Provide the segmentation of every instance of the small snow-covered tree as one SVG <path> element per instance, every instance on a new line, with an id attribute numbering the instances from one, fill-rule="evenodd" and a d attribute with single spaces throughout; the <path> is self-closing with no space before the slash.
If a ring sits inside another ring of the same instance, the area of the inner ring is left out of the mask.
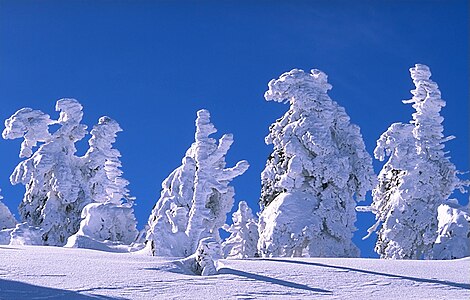
<path id="1" fill-rule="evenodd" d="M 3 196 L 0 193 L 0 230 L 13 228 L 17 224 L 16 220 L 9 209 L 8 208 L 4 203 L 2 203 Z"/>
<path id="2" fill-rule="evenodd" d="M 224 230 L 232 234 L 222 243 L 222 249 L 225 257 L 228 258 L 243 259 L 258 256 L 257 245 L 259 236 L 258 233 L 258 225 L 250 209 L 245 201 L 239 201 L 238 210 L 232 214 L 233 225 L 224 225 Z"/>
<path id="3" fill-rule="evenodd" d="M 55 121 L 51 120 L 49 116 L 40 111 L 27 108 L 21 109 L 5 121 L 5 128 L 2 135 L 5 139 L 24 138 L 19 156 L 26 159 L 18 164 L 10 178 L 12 184 L 22 183 L 27 187 L 23 200 L 20 204 L 19 210 L 22 220 L 32 226 L 38 226 L 43 230 L 42 239 L 45 245 L 63 246 L 67 238 L 78 230 L 81 212 L 88 200 L 85 194 L 79 165 L 79 159 L 74 155 L 76 151 L 75 143 L 83 138 L 86 133 L 86 126 L 79 123 L 83 116 L 81 103 L 74 99 L 61 99 L 56 102 L 56 110 L 60 112 L 59 120 Z M 50 124 L 60 124 L 59 130 L 50 135 L 48 128 Z M 38 143 L 43 143 L 33 155 L 32 149 Z"/>
<path id="4" fill-rule="evenodd" d="M 260 200 L 262 211 L 260 215 L 259 228 L 260 236 L 258 248 L 262 256 L 295 256 L 308 255 L 314 257 L 322 256 L 355 257 L 359 255 L 359 250 L 351 241 L 355 226 L 356 214 L 355 210 L 356 200 L 364 197 L 367 191 L 373 187 L 374 179 L 371 157 L 366 151 L 359 127 L 350 123 L 350 119 L 343 108 L 331 99 L 326 92 L 332 88 L 327 81 L 327 75 L 317 69 L 307 73 L 302 70 L 294 69 L 271 81 L 265 96 L 266 100 L 290 104 L 290 108 L 284 116 L 271 125 L 269 134 L 266 138 L 266 144 L 273 144 L 274 149 L 261 175 L 262 187 Z"/>
<path id="5" fill-rule="evenodd" d="M 127 244 L 133 243 L 138 233 L 136 227 L 136 220 L 132 210 L 133 199 L 129 194 L 127 187 L 128 181 L 122 177 L 120 157 L 120 153 L 117 149 L 113 149 L 112 144 L 115 142 L 117 133 L 123 130 L 116 121 L 108 117 L 101 117 L 97 125 L 95 125 L 91 131 L 92 136 L 89 141 L 90 148 L 82 159 L 82 164 L 81 168 L 84 175 L 84 179 L 88 186 L 88 191 L 92 202 L 85 207 L 82 212 L 82 220 L 80 224 L 80 230 L 68 241 L 67 246 L 74 247 L 81 247 L 81 243 L 80 239 L 89 238 L 99 241 L 106 241 L 121 242 Z M 87 245 L 87 241 L 83 244 Z"/>
<path id="6" fill-rule="evenodd" d="M 382 161 L 389 155 L 388 160 L 381 171 L 378 178 L 378 184 L 373 191 L 372 211 L 376 214 L 377 223 L 369 229 L 369 233 L 379 228 L 375 251 L 383 258 L 414 259 L 433 258 L 432 249 L 437 237 L 438 225 L 438 207 L 447 200 L 453 191 L 459 188 L 464 192 L 464 187 L 467 183 L 458 178 L 456 169 L 444 152 L 444 143 L 454 137 L 444 137 L 442 124 L 443 118 L 440 114 L 441 108 L 445 106 L 445 101 L 441 99 L 441 94 L 436 83 L 430 79 L 431 73 L 429 68 L 424 65 L 418 64 L 409 70 L 416 88 L 411 91 L 413 98 L 402 102 L 407 103 L 413 103 L 413 107 L 416 111 L 410 124 L 394 123 L 378 140 L 374 153 L 376 158 Z"/>
<path id="7" fill-rule="evenodd" d="M 245 161 L 241 161 L 231 168 L 226 168 L 225 157 L 233 141 L 232 135 L 228 134 L 223 135 L 218 144 L 216 140 L 208 136 L 217 131 L 210 121 L 210 113 L 206 110 L 201 110 L 197 112 L 195 141 L 186 153 L 181 166 L 172 172 L 168 178 L 163 182 L 161 196 L 154 207 L 147 226 L 146 244 L 153 255 L 180 256 L 187 256 L 195 253 L 201 239 L 209 237 L 220 243 L 220 237 L 218 231 L 225 223 L 226 215 L 231 209 L 233 205 L 234 188 L 229 185 L 232 179 L 244 173 L 250 165 Z"/>
<path id="8" fill-rule="evenodd" d="M 433 259 L 456 259 L 470 256 L 470 219 L 469 204 L 465 207 L 460 206 L 456 200 L 441 204 L 438 208 L 438 235 L 435 243 L 433 246 Z"/>

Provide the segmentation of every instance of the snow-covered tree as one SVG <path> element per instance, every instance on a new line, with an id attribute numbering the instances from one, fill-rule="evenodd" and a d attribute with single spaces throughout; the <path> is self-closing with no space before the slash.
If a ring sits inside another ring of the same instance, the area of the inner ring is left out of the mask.
<path id="1" fill-rule="evenodd" d="M 84 175 L 84 179 L 88 186 L 88 191 L 92 202 L 85 207 L 82 212 L 82 216 L 83 220 L 80 224 L 80 230 L 68 241 L 67 246 L 74 247 L 82 247 L 81 239 L 86 239 L 90 238 L 99 241 L 106 241 L 121 242 L 127 244 L 133 243 L 138 233 L 136 226 L 136 220 L 132 210 L 133 199 L 129 194 L 127 187 L 129 182 L 120 176 L 122 175 L 120 157 L 120 152 L 112 146 L 116 139 L 116 134 L 122 130 L 116 121 L 108 117 L 101 117 L 97 125 L 94 126 L 91 132 L 92 136 L 89 141 L 90 148 L 82 159 L 82 164 L 81 168 Z"/>
<path id="2" fill-rule="evenodd" d="M 343 108 L 331 99 L 326 92 L 332 88 L 327 81 L 327 75 L 317 69 L 307 73 L 302 70 L 294 69 L 271 81 L 265 96 L 266 100 L 290 104 L 290 108 L 284 116 L 271 125 L 269 134 L 266 138 L 266 144 L 272 144 L 274 148 L 261 175 L 262 186 L 260 203 L 261 207 L 258 249 L 263 256 L 299 256 L 354 257 L 359 255 L 359 251 L 351 239 L 355 229 L 356 214 L 355 210 L 356 200 L 364 197 L 367 191 L 373 187 L 374 177 L 371 157 L 366 151 L 359 127 L 350 123 L 350 119 Z"/>
<path id="3" fill-rule="evenodd" d="M 245 201 L 239 201 L 238 210 L 232 214 L 233 225 L 224 225 L 224 230 L 232 234 L 222 243 L 222 249 L 225 257 L 228 258 L 243 259 L 257 256 L 257 245 L 259 236 L 258 233 L 258 225 L 250 209 Z"/>
<path id="4" fill-rule="evenodd" d="M 228 134 L 223 135 L 219 142 L 209 136 L 217 131 L 210 121 L 210 113 L 206 110 L 201 110 L 197 112 L 195 141 L 186 153 L 181 166 L 172 172 L 168 178 L 163 182 L 161 196 L 154 207 L 147 226 L 146 245 L 153 255 L 178 256 L 187 257 L 195 252 L 201 239 L 209 237 L 220 243 L 220 237 L 218 231 L 225 223 L 227 213 L 229 213 L 233 205 L 234 188 L 229 185 L 232 179 L 244 173 L 250 165 L 245 161 L 241 161 L 231 168 L 226 168 L 225 157 L 233 141 L 232 135 Z"/>
<path id="5" fill-rule="evenodd" d="M 438 227 L 438 207 L 446 201 L 454 190 L 459 188 L 463 191 L 466 182 L 459 179 L 457 175 L 456 167 L 452 164 L 444 151 L 444 143 L 454 137 L 444 137 L 442 124 L 443 118 L 440 114 L 441 108 L 445 106 L 445 101 L 441 99 L 441 94 L 436 83 L 430 79 L 431 73 L 429 68 L 424 65 L 418 64 L 409 70 L 416 88 L 411 91 L 413 98 L 402 102 L 407 103 L 413 103 L 413 107 L 416 111 L 410 124 L 394 123 L 378 140 L 374 153 L 376 158 L 382 161 L 389 155 L 388 160 L 381 171 L 378 178 L 378 184 L 373 191 L 373 202 L 370 209 L 376 214 L 377 223 L 369 229 L 369 233 L 379 228 L 375 251 L 383 258 L 414 259 L 433 258 L 432 249 L 437 237 Z"/>
<path id="6" fill-rule="evenodd" d="M 17 222 L 11 212 L 6 205 L 2 203 L 3 196 L 0 193 L 0 230 L 14 228 Z"/>
<path id="7" fill-rule="evenodd" d="M 465 207 L 460 206 L 456 200 L 441 204 L 438 208 L 438 236 L 434 245 L 433 246 L 433 259 L 456 259 L 470 256 L 470 219 L 469 204 Z"/>
<path id="8" fill-rule="evenodd" d="M 86 133 L 86 126 L 79 123 L 83 116 L 81 103 L 74 99 L 62 99 L 57 101 L 55 109 L 61 113 L 57 121 L 52 121 L 49 116 L 40 111 L 27 108 L 21 109 L 5 121 L 5 128 L 2 135 L 5 139 L 24 138 L 19 156 L 26 159 L 18 164 L 10 178 L 12 184 L 22 183 L 27 187 L 23 200 L 20 205 L 19 210 L 22 220 L 32 226 L 39 226 L 43 231 L 42 240 L 45 245 L 64 245 L 67 238 L 78 230 L 81 211 L 88 201 L 85 194 L 79 164 L 79 159 L 74 155 L 76 151 L 75 143 L 83 138 Z M 50 135 L 48 128 L 50 124 L 60 124 L 59 130 Z M 35 153 L 32 153 L 32 148 L 38 143 L 42 143 Z"/>

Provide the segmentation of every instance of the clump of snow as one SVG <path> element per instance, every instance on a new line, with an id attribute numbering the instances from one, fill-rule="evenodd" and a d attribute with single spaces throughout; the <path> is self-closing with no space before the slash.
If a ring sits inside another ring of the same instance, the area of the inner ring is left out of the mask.
<path id="1" fill-rule="evenodd" d="M 188 257 L 177 262 L 179 264 L 186 270 L 190 272 L 190 274 L 205 276 L 215 275 L 217 274 L 217 270 L 216 266 L 217 260 L 222 258 L 221 253 L 220 243 L 212 237 L 208 237 L 200 240 L 196 252 L 192 255 L 188 256 Z"/>
<path id="2" fill-rule="evenodd" d="M 17 222 L 15 218 L 11 212 L 6 205 L 2 202 L 3 197 L 0 193 L 0 230 L 2 230 L 12 228 L 17 224 Z"/>
<path id="3" fill-rule="evenodd" d="M 146 243 L 148 251 L 153 255 L 162 256 L 186 257 L 195 252 L 201 239 L 209 237 L 220 243 L 219 229 L 225 224 L 226 216 L 233 206 L 234 188 L 229 185 L 232 180 L 246 171 L 249 165 L 246 161 L 241 161 L 231 168 L 226 168 L 225 157 L 233 141 L 233 137 L 230 133 L 223 135 L 219 142 L 209 136 L 217 131 L 210 121 L 210 113 L 206 110 L 197 111 L 195 142 L 191 145 L 182 161 L 182 165 L 173 171 L 163 183 L 161 195 L 154 208 L 148 222 L 147 227 Z"/>
<path id="4" fill-rule="evenodd" d="M 10 245 L 43 245 L 43 240 L 44 231 L 42 228 L 31 226 L 25 222 L 17 224 L 15 228 L 10 232 Z"/>
<path id="5" fill-rule="evenodd" d="M 470 256 L 470 218 L 469 207 L 461 207 L 456 200 L 441 204 L 438 208 L 438 213 L 437 217 L 438 221 L 438 235 L 435 243 L 433 246 L 433 259 L 453 259 L 466 257 Z"/>
<path id="6" fill-rule="evenodd" d="M 258 230 L 258 223 L 248 205 L 245 201 L 239 201 L 238 210 L 232 214 L 232 218 L 233 224 L 229 226 L 230 225 L 224 224 L 223 229 L 231 234 L 222 244 L 223 253 L 225 258 L 243 259 L 245 258 L 258 257 L 257 245 L 259 237 Z"/>
<path id="7" fill-rule="evenodd" d="M 372 189 L 375 178 L 372 167 L 372 159 L 367 152 L 358 126 L 351 124 L 345 109 L 332 100 L 327 93 L 332 87 L 327 81 L 327 75 L 317 69 L 307 73 L 302 70 L 294 69 L 269 82 L 269 88 L 265 95 L 266 100 L 291 104 L 284 116 L 271 125 L 269 134 L 266 138 L 266 144 L 273 144 L 274 150 L 270 156 L 261 175 L 262 182 L 259 250 L 263 256 L 298 256 L 308 254 L 312 256 L 359 256 L 359 250 L 351 240 L 355 230 L 356 212 L 355 213 L 356 200 L 362 199 L 368 190 Z"/>

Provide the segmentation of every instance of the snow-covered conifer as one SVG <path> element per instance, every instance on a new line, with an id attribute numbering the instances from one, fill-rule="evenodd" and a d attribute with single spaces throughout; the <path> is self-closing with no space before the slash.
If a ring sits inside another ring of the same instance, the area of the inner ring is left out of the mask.
<path id="1" fill-rule="evenodd" d="M 424 65 L 418 64 L 409 70 L 416 88 L 411 91 L 413 98 L 402 102 L 407 103 L 413 103 L 413 107 L 416 111 L 410 124 L 395 123 L 383 134 L 377 142 L 377 146 L 374 152 L 376 158 L 382 161 L 389 155 L 388 160 L 381 171 L 378 178 L 378 184 L 373 191 L 372 211 L 376 214 L 377 223 L 369 229 L 369 233 L 379 228 L 375 251 L 383 258 L 414 259 L 433 258 L 432 249 L 437 237 L 438 225 L 438 207 L 448 199 L 452 192 L 458 188 L 462 190 L 466 183 L 458 178 L 456 169 L 444 152 L 444 143 L 454 137 L 444 137 L 442 124 L 443 118 L 440 114 L 441 108 L 445 106 L 445 101 L 441 99 L 441 94 L 436 83 L 430 79 L 431 73 L 429 68 Z"/>
<path id="2" fill-rule="evenodd" d="M 120 153 L 117 149 L 113 149 L 112 146 L 116 138 L 116 134 L 122 130 L 116 121 L 108 117 L 101 117 L 97 125 L 95 125 L 91 132 L 92 136 L 89 141 L 90 148 L 84 156 L 81 168 L 84 175 L 84 179 L 88 186 L 90 197 L 93 202 L 84 207 L 82 214 L 83 221 L 80 224 L 80 230 L 68 241 L 67 246 L 74 247 L 81 247 L 80 236 L 84 236 L 99 241 L 106 241 L 121 242 L 127 244 L 133 243 L 138 233 L 136 227 L 136 220 L 132 210 L 133 199 L 129 194 L 127 187 L 128 181 L 122 177 L 120 157 Z"/>
<path id="3" fill-rule="evenodd" d="M 207 237 L 212 237 L 220 243 L 220 237 L 218 231 L 225 223 L 226 215 L 231 209 L 233 205 L 234 188 L 229 185 L 232 179 L 244 173 L 249 166 L 246 161 L 241 161 L 231 168 L 225 168 L 225 157 L 233 141 L 232 135 L 228 134 L 223 135 L 218 144 L 216 140 L 208 136 L 217 131 L 210 121 L 210 113 L 206 110 L 201 110 L 197 112 L 195 141 L 186 153 L 181 166 L 173 171 L 167 179 L 163 182 L 161 196 L 154 207 L 147 226 L 146 244 L 153 255 L 178 256 L 187 256 L 195 253 L 200 240 Z"/>
<path id="4" fill-rule="evenodd" d="M 257 245 L 259 236 L 258 233 L 258 225 L 250 209 L 245 201 L 239 201 L 238 210 L 232 214 L 233 225 L 224 225 L 224 230 L 232 234 L 222 243 L 222 249 L 225 257 L 228 258 L 243 259 L 257 256 Z"/>
<path id="5" fill-rule="evenodd" d="M 78 230 L 81 212 L 87 201 L 83 186 L 82 177 L 78 167 L 79 159 L 74 155 L 76 151 L 75 143 L 83 138 L 86 133 L 86 126 L 79 123 L 83 116 L 81 103 L 74 99 L 62 99 L 57 101 L 55 109 L 61 113 L 57 121 L 52 121 L 49 116 L 39 111 L 27 108 L 21 109 L 5 121 L 5 128 L 2 135 L 6 139 L 25 138 L 21 148 L 20 157 L 26 157 L 15 169 L 10 178 L 12 184 L 22 183 L 27 187 L 23 200 L 20 205 L 19 210 L 22 220 L 32 226 L 39 226 L 43 231 L 42 238 L 44 245 L 64 245 L 67 238 Z M 47 127 L 52 124 L 57 124 L 61 125 L 57 131 L 50 135 Z M 43 143 L 36 152 L 32 154 L 32 147 L 36 146 L 38 142 Z"/>
<path id="6" fill-rule="evenodd" d="M 262 210 L 259 223 L 260 240 L 257 247 L 263 256 L 295 256 L 308 255 L 313 257 L 320 256 L 354 257 L 359 255 L 359 250 L 351 241 L 355 226 L 356 214 L 355 210 L 356 200 L 364 197 L 367 191 L 373 187 L 374 179 L 371 157 L 366 151 L 359 127 L 350 123 L 350 119 L 343 108 L 331 99 L 326 92 L 332 87 L 327 81 L 327 75 L 317 69 L 307 73 L 302 70 L 294 69 L 271 81 L 265 96 L 266 100 L 290 104 L 290 108 L 284 116 L 271 125 L 269 134 L 266 138 L 266 144 L 273 144 L 274 149 L 261 175 L 262 187 L 260 203 Z"/>
<path id="7" fill-rule="evenodd" d="M 17 222 L 16 220 L 6 205 L 2 203 L 3 196 L 0 193 L 0 230 L 14 228 Z"/>
<path id="8" fill-rule="evenodd" d="M 456 200 L 441 204 L 438 208 L 438 236 L 433 247 L 433 259 L 456 259 L 470 256 L 470 220 L 469 205 L 465 207 L 460 206 Z"/>

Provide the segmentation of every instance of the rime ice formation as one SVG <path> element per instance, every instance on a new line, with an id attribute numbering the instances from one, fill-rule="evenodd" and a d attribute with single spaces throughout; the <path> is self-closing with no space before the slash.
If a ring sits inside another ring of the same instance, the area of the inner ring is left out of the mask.
<path id="1" fill-rule="evenodd" d="M 232 179 L 244 173 L 250 165 L 245 161 L 241 161 L 231 168 L 226 168 L 225 157 L 233 141 L 232 135 L 228 134 L 223 135 L 219 142 L 209 136 L 217 131 L 210 121 L 210 113 L 206 110 L 201 110 L 197 112 L 195 141 L 186 153 L 181 166 L 174 170 L 162 184 L 162 190 L 161 195 L 155 206 L 149 219 L 147 227 L 146 244 L 152 255 L 187 257 L 195 252 L 201 239 L 211 236 L 215 241 L 220 242 L 220 237 L 218 231 L 225 223 L 226 215 L 231 209 L 233 205 L 234 188 L 229 185 Z"/>
<path id="2" fill-rule="evenodd" d="M 81 105 L 74 99 L 62 99 L 57 101 L 56 108 L 60 113 L 58 121 L 51 121 L 48 115 L 41 112 L 25 108 L 18 111 L 11 117 L 5 121 L 5 128 L 2 135 L 6 139 L 24 138 L 20 154 L 25 160 L 19 163 L 10 178 L 12 184 L 23 183 L 27 188 L 19 210 L 22 220 L 26 222 L 31 226 L 37 226 L 43 228 L 43 244 L 61 246 L 65 244 L 67 238 L 78 230 L 81 210 L 87 203 L 78 166 L 80 160 L 74 155 L 76 151 L 74 144 L 85 136 L 87 126 L 80 124 L 83 114 Z M 51 135 L 47 130 L 50 124 L 60 124 L 59 129 Z M 38 141 L 43 143 L 33 155 L 32 149 Z"/>
<path id="3" fill-rule="evenodd" d="M 122 177 L 120 154 L 118 150 L 111 147 L 115 141 L 117 133 L 123 130 L 116 121 L 108 117 L 100 117 L 98 124 L 94 126 L 91 132 L 92 136 L 89 141 L 90 148 L 82 159 L 82 171 L 92 203 L 85 206 L 82 212 L 82 220 L 80 224 L 80 230 L 68 240 L 67 247 L 87 247 L 90 243 L 88 238 L 98 242 L 105 241 L 120 242 L 126 244 L 132 243 L 137 236 L 136 221 L 132 208 L 133 200 L 127 188 L 129 182 Z"/>
<path id="4" fill-rule="evenodd" d="M 441 94 L 436 83 L 430 79 L 431 73 L 429 68 L 424 65 L 418 64 L 409 70 L 416 88 L 411 91 L 413 98 L 402 102 L 407 103 L 413 103 L 413 107 L 416 111 L 410 124 L 395 123 L 383 134 L 377 142 L 377 146 L 374 152 L 376 158 L 383 161 L 387 155 L 389 158 L 379 174 L 378 184 L 373 191 L 373 202 L 370 209 L 376 214 L 377 223 L 369 229 L 369 233 L 378 229 L 378 238 L 375 249 L 382 258 L 412 259 L 433 258 L 432 248 L 438 237 L 438 207 L 446 201 L 455 189 L 463 189 L 468 183 L 458 178 L 456 169 L 444 152 L 444 143 L 454 137 L 444 137 L 442 124 L 443 118 L 440 114 L 441 108 L 445 106 L 445 101 L 441 99 Z M 445 243 L 446 239 L 442 238 L 439 243 Z"/>
<path id="5" fill-rule="evenodd" d="M 359 250 L 351 241 L 354 230 L 356 198 L 361 199 L 373 187 L 374 179 L 371 156 L 366 152 L 359 127 L 350 123 L 350 119 L 343 108 L 331 99 L 326 92 L 332 87 L 327 81 L 326 74 L 318 70 L 313 70 L 309 73 L 295 69 L 269 82 L 269 88 L 265 95 L 266 100 L 290 104 L 290 108 L 284 116 L 271 125 L 269 134 L 266 138 L 266 144 L 272 144 L 274 148 L 261 175 L 262 187 L 260 200 L 262 209 L 259 224 L 260 237 L 258 247 L 262 256 L 322 256 L 355 257 L 359 255 Z"/>
<path id="6" fill-rule="evenodd" d="M 16 223 L 17 223 L 16 220 L 6 205 L 2 203 L 3 196 L 0 193 L 0 230 L 9 229 L 15 227 Z"/>
<path id="7" fill-rule="evenodd" d="M 238 210 L 232 214 L 233 225 L 224 225 L 224 230 L 232 234 L 222 243 L 222 248 L 225 258 L 243 259 L 245 258 L 258 257 L 257 244 L 259 236 L 258 233 L 258 225 L 250 209 L 245 201 L 239 201 Z"/>
<path id="8" fill-rule="evenodd" d="M 463 207 L 456 202 L 449 201 L 449 202 L 442 204 L 438 207 L 438 235 L 435 243 L 433 247 L 433 259 L 456 259 L 470 256 L 470 219 L 469 206 Z"/>

